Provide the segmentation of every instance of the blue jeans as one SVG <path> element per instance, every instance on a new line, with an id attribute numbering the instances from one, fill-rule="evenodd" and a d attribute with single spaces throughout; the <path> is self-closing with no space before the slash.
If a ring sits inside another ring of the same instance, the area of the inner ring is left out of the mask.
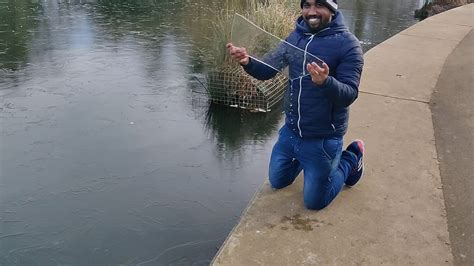
<path id="1" fill-rule="evenodd" d="M 357 164 L 357 158 L 351 153 L 342 150 L 343 141 L 342 137 L 335 137 L 311 139 L 303 139 L 298 136 L 296 132 L 292 132 L 288 127 L 284 126 L 280 129 L 278 140 L 273 149 L 270 161 L 269 170 L 269 180 L 272 187 L 276 189 L 281 189 L 293 183 L 295 179 L 302 170 L 304 171 L 304 203 L 307 208 L 319 210 L 324 208 L 330 204 L 342 188 L 347 177 L 351 171 Z"/>

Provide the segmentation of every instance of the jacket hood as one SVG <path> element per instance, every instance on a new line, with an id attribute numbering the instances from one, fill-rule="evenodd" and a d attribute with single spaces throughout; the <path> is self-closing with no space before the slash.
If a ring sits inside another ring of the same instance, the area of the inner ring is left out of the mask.
<path id="1" fill-rule="evenodd" d="M 337 11 L 332 20 L 326 27 L 322 29 L 318 32 L 318 36 L 324 36 L 331 35 L 342 32 L 348 31 L 348 29 L 344 23 L 344 18 L 341 12 Z M 301 34 L 312 34 L 307 24 L 304 20 L 302 16 L 301 16 L 297 19 L 296 24 L 296 31 Z"/>

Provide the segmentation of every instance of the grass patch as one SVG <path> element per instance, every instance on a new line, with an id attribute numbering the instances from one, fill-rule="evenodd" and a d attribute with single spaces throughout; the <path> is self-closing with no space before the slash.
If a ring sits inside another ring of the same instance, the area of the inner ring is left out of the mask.
<path id="1" fill-rule="evenodd" d="M 210 42 L 211 46 L 207 54 L 205 63 L 208 70 L 207 80 L 208 88 L 207 86 L 211 101 L 216 103 L 257 110 L 267 111 L 283 97 L 283 92 L 286 87 L 286 78 L 280 74 L 271 80 L 263 82 L 252 78 L 242 71 L 240 65 L 232 60 L 228 54 L 225 45 L 229 42 L 232 27 L 233 17 L 236 12 L 240 13 L 253 22 L 265 30 L 283 39 L 294 29 L 295 21 L 299 14 L 298 4 L 291 0 L 247 0 L 245 10 L 240 10 L 227 5 L 227 9 L 221 11 L 218 17 L 213 23 L 213 34 Z"/>

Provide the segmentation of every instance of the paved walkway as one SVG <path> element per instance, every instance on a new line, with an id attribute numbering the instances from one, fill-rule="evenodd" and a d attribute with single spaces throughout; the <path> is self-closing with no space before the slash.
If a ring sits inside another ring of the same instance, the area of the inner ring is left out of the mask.
<path id="1" fill-rule="evenodd" d="M 464 193 L 467 198 L 446 196 L 449 218 L 461 219 L 449 224 L 451 237 L 448 233 L 448 223 L 444 194 L 456 192 L 460 185 L 457 180 L 450 183 L 459 185 L 443 192 L 440 170 L 443 175 L 443 182 L 451 181 L 450 164 L 454 157 L 443 157 L 451 143 L 449 137 L 453 135 L 448 131 L 438 130 L 436 136 L 448 137 L 440 143 L 435 142 L 435 127 L 444 117 L 438 115 L 435 107 L 433 116 L 429 105 L 434 88 L 440 88 L 434 99 L 441 97 L 449 90 L 455 90 L 448 85 L 456 84 L 456 93 L 472 93 L 472 61 L 461 61 L 470 64 L 459 69 L 456 59 L 447 60 L 450 55 L 459 57 L 472 56 L 463 39 L 471 37 L 474 26 L 474 4 L 470 4 L 427 19 L 400 33 L 369 51 L 365 56 L 366 63 L 362 80 L 360 97 L 352 107 L 349 133 L 345 142 L 357 137 L 365 140 L 367 149 L 365 176 L 361 183 L 350 189 L 345 189 L 328 208 L 318 212 L 306 210 L 303 205 L 302 192 L 302 176 L 290 187 L 277 191 L 272 191 L 266 182 L 244 214 L 240 222 L 226 241 L 213 262 L 214 265 L 314 265 L 360 265 L 388 264 L 393 265 L 451 265 L 456 262 L 462 264 L 472 261 L 472 185 Z M 472 113 L 453 125 L 458 129 L 456 137 L 472 139 L 472 130 L 463 130 L 463 123 L 473 126 Z M 457 83 L 450 81 L 451 75 L 464 76 L 459 71 L 471 76 L 471 81 Z M 463 177 L 467 172 L 455 172 L 459 182 L 472 182 L 472 178 Z M 464 200 L 471 199 L 471 204 L 456 205 Z M 446 149 L 438 155 L 436 145 L 439 150 Z M 465 49 L 459 54 L 456 48 Z M 464 212 L 469 213 L 463 221 Z"/>
<path id="2" fill-rule="evenodd" d="M 470 32 L 447 59 L 440 76 L 432 98 L 431 105 L 441 175 L 448 217 L 448 225 L 455 265 L 474 265 L 474 84 L 474 29 Z"/>

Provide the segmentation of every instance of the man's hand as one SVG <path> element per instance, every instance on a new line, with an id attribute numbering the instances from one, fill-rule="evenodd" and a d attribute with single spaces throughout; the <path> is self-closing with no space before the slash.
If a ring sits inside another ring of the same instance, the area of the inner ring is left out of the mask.
<path id="1" fill-rule="evenodd" d="M 325 63 L 323 63 L 322 68 L 319 66 L 314 62 L 310 64 L 307 64 L 307 69 L 309 73 L 311 76 L 312 80 L 315 84 L 320 85 L 324 84 L 324 83 L 327 78 L 329 74 L 329 66 Z"/>
<path id="2" fill-rule="evenodd" d="M 233 59 L 237 61 L 242 65 L 247 65 L 249 62 L 249 56 L 245 48 L 239 47 L 235 47 L 232 43 L 228 43 L 226 46 L 227 49 L 229 54 Z"/>

